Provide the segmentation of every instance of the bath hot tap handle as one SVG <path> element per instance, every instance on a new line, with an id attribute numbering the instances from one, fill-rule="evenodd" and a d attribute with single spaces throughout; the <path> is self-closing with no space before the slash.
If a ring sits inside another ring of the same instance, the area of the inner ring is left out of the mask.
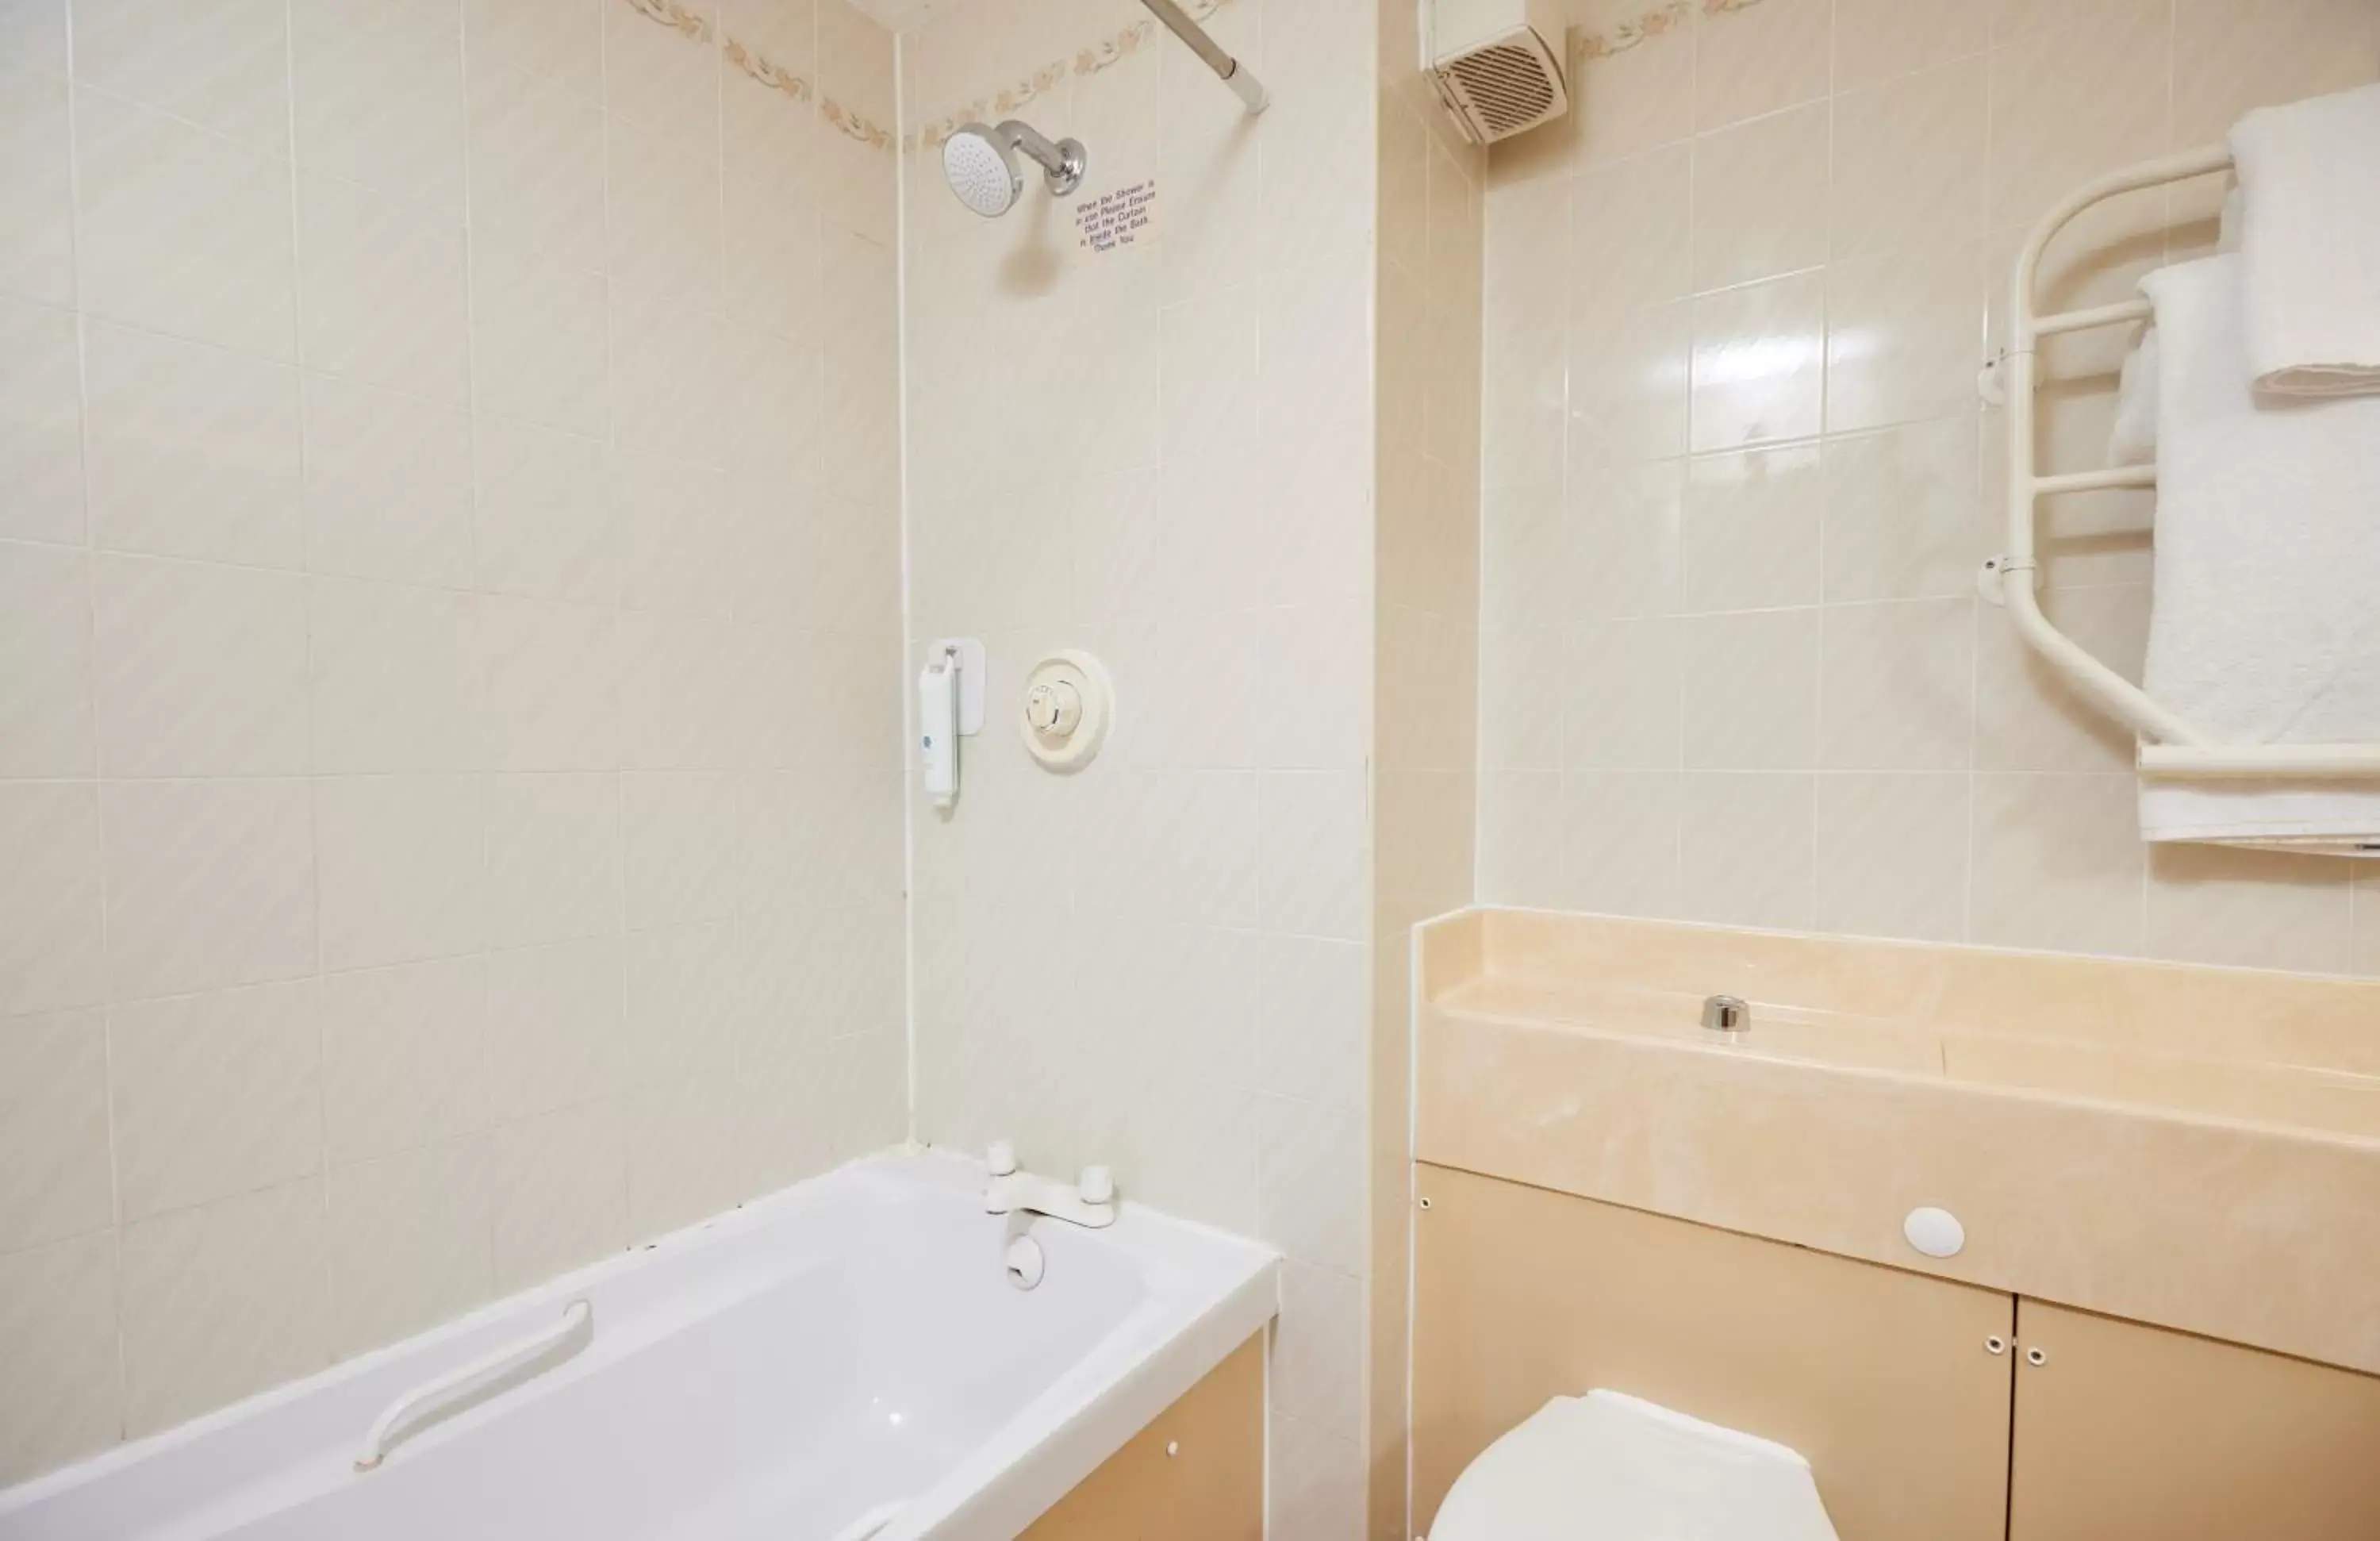
<path id="1" fill-rule="evenodd" d="M 356 1472 L 369 1472 L 378 1468 L 397 1440 L 398 1432 L 429 1411 L 490 1389 L 507 1373 L 521 1370 L 581 1338 L 591 1340 L 591 1304 L 582 1299 L 571 1302 L 557 1323 L 491 1353 L 408 1392 L 391 1402 L 370 1428 L 362 1454 L 353 1462 Z"/>

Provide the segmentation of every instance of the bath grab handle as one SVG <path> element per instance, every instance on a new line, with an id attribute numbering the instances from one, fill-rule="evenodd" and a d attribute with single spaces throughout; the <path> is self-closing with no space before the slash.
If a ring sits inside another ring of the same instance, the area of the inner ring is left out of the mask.
<path id="1" fill-rule="evenodd" d="M 493 1351 L 397 1398 L 381 1414 L 368 1435 L 363 1452 L 353 1463 L 358 1473 L 376 1470 L 397 1441 L 399 1432 L 424 1413 L 448 1404 L 471 1392 L 487 1389 L 509 1372 L 519 1371 L 580 1339 L 592 1340 L 591 1303 L 582 1299 L 571 1302 L 557 1323 Z"/>

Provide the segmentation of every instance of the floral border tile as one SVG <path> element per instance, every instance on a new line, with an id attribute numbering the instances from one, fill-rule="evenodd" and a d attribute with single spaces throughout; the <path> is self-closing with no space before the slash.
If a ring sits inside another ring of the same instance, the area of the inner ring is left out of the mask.
<path id="1" fill-rule="evenodd" d="M 797 104 L 817 102 L 821 117 L 844 136 L 873 149 L 891 150 L 896 141 L 892 132 L 852 109 L 821 95 L 811 81 L 771 61 L 756 48 L 733 35 L 721 35 L 720 42 L 726 61 L 765 88 L 781 92 Z M 687 8 L 680 0 L 624 0 L 633 10 L 696 42 L 710 43 L 714 37 L 710 18 Z"/>

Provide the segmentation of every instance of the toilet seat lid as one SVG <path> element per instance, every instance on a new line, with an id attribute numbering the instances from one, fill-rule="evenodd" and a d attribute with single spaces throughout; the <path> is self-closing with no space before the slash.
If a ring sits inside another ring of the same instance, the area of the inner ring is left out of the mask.
<path id="1" fill-rule="evenodd" d="M 1701 1421 L 1622 1393 L 1597 1389 L 1582 1398 L 1560 1397 L 1499 1438 L 1466 1469 L 1444 1500 L 1427 1541 L 1838 1541 L 1805 1460 L 1782 1445 Z"/>

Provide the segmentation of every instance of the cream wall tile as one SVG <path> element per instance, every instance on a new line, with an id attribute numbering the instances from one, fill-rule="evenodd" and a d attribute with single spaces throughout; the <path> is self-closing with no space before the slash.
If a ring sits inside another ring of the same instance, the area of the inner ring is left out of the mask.
<path id="1" fill-rule="evenodd" d="M 600 93 L 601 84 L 603 6 L 600 0 L 465 0 L 463 16 L 467 48 L 471 59 L 546 77 L 591 97 Z"/>
<path id="2" fill-rule="evenodd" d="M 487 758 L 488 716 L 478 601 L 464 593 L 341 579 L 317 579 L 312 590 L 314 751 L 317 770 L 332 774 L 480 770 Z"/>
<path id="3" fill-rule="evenodd" d="M 285 159 L 289 153 L 289 30 L 286 6 L 268 0 L 200 0 L 197 5 L 160 7 L 137 0 L 78 0 L 73 8 L 73 69 L 77 79 L 239 141 L 251 149 Z"/>
<path id="4" fill-rule="evenodd" d="M 623 965 L 616 940 L 600 939 L 491 954 L 485 961 L 489 1002 L 485 1071 L 491 1113 L 500 1123 L 555 1110 L 589 1104 L 623 1091 Z"/>
<path id="5" fill-rule="evenodd" d="M 1678 913 L 1683 902 L 1680 861 L 1682 816 L 1682 779 L 1675 771 L 1571 771 L 1560 778 L 1560 810 L 1551 827 L 1558 831 L 1560 876 L 1557 905 L 1610 913 L 1666 915 Z M 1547 825 L 1538 824 L 1519 836 L 1543 843 Z"/>
<path id="6" fill-rule="evenodd" d="M 1567 679 L 1563 633 L 1551 627 L 1517 630 L 1488 629 L 1480 636 L 1480 762 L 1484 770 L 1522 769 L 1551 770 L 1560 768 L 1563 733 L 1562 701 Z"/>
<path id="7" fill-rule="evenodd" d="M 1566 633 L 1560 679 L 1552 700 L 1535 703 L 1539 710 L 1560 710 L 1561 763 L 1565 769 L 1675 769 L 1679 762 L 1687 623 L 1656 618 L 1621 621 L 1573 627 Z"/>
<path id="8" fill-rule="evenodd" d="M 94 1003 L 103 998 L 105 958 L 103 947 L 103 885 L 97 800 L 90 786 L 51 783 L 0 783 L 0 844 L 13 855 L 0 868 L 0 1012 L 24 1013 Z"/>
<path id="9" fill-rule="evenodd" d="M 559 80 L 474 57 L 469 67 L 468 136 L 470 218 L 475 263 L 500 252 L 510 264 L 539 263 L 601 271 L 605 260 L 604 119 L 596 102 Z"/>
<path id="10" fill-rule="evenodd" d="M 2139 835 L 2135 781 L 2131 775 L 1987 775 L 1976 776 L 1970 940 L 1986 944 L 2112 953 L 2137 953 L 2143 947 L 2143 892 L 2146 860 Z"/>
<path id="11" fill-rule="evenodd" d="M 95 764 L 91 678 L 91 588 L 87 558 L 78 551 L 0 543 L 0 776 L 61 778 L 90 776 Z"/>
<path id="12" fill-rule="evenodd" d="M 115 1007 L 108 1015 L 108 1050 L 119 1206 L 127 1223 L 319 1172 L 322 1149 L 321 1039 L 313 982 L 298 981 Z"/>
<path id="13" fill-rule="evenodd" d="M 11 1367 L 12 1394 L 0 1403 L 0 1481 L 13 1484 L 112 1444 L 123 1435 L 123 1381 L 117 1343 L 115 1239 L 104 1232 L 0 1256 L 0 1353 Z"/>
<path id="14" fill-rule="evenodd" d="M 480 948 L 486 937 L 489 881 L 484 871 L 483 783 L 477 777 L 448 775 L 332 777 L 313 783 L 316 838 L 319 842 L 322 966 L 328 969 L 364 967 L 467 953 Z"/>
<path id="15" fill-rule="evenodd" d="M 334 1166 L 424 1147 L 482 1128 L 488 1121 L 484 1056 L 487 1008 L 483 965 L 478 959 L 453 959 L 328 976 L 320 985 L 325 1147 Z"/>
<path id="16" fill-rule="evenodd" d="M 1365 801 L 1360 771 L 1268 772 L 1262 779 L 1262 865 L 1258 910 L 1267 929 L 1303 935 L 1356 940 L 1363 935 L 1366 872 Z"/>
<path id="17" fill-rule="evenodd" d="M 444 6 L 391 6 L 374 0 L 292 0 L 289 11 L 298 164 L 306 171 L 329 174 L 395 195 L 419 199 L 443 211 L 462 207 L 467 116 L 460 12 Z"/>
<path id="18" fill-rule="evenodd" d="M 1562 776 L 1552 769 L 1490 770 L 1483 775 L 1484 795 L 1479 813 L 1478 877 L 1481 892 L 1497 894 L 1503 903 L 1555 908 L 1563 903 L 1562 852 L 1544 836 L 1547 828 L 1559 826 L 1569 810 Z"/>
<path id="19" fill-rule="evenodd" d="M 718 367 L 722 344 L 721 320 L 715 311 L 683 303 L 659 290 L 641 290 L 614 280 L 609 290 L 612 435 L 615 448 L 642 456 L 673 456 L 716 467 L 723 463 L 724 442 L 720 421 L 725 382 Z"/>
<path id="20" fill-rule="evenodd" d="M 1569 534 L 1565 560 L 1571 570 L 1570 597 L 1581 615 L 1617 617 L 1668 614 L 1681 607 L 1685 461 L 1672 460 L 1642 466 L 1582 470 L 1569 488 Z M 1501 619 L 1502 608 L 1484 603 L 1482 616 Z"/>
<path id="21" fill-rule="evenodd" d="M 745 1007 L 749 974 L 737 949 L 734 923 L 718 921 L 632 933 L 625 942 L 625 1067 L 628 1086 L 648 1086 L 733 1070 L 736 1061 L 736 1013 Z"/>
<path id="22" fill-rule="evenodd" d="M 1693 143 L 1693 281 L 1697 291 L 1738 285 L 1816 266 L 1827 258 L 1829 109 L 1821 102 L 1698 137 Z M 1806 0 L 1783 0 L 1783 8 Z"/>
<path id="23" fill-rule="evenodd" d="M 1960 596 L 1970 591 L 1987 543 L 1991 510 L 1981 507 L 1978 421 L 1971 415 L 1825 441 L 1821 451 L 1825 480 L 1825 595 L 1828 601 Z"/>
<path id="24" fill-rule="evenodd" d="M 1269 1391 L 1271 1408 L 1285 1417 L 1304 1420 L 1351 1443 L 1360 1438 L 1366 1323 L 1364 1286 L 1359 1280 L 1293 1260 L 1283 1265 L 1280 1346 L 1271 1362 Z"/>
<path id="25" fill-rule="evenodd" d="M 1359 602 L 1277 607 L 1264 613 L 1257 649 L 1257 665 L 1264 686 L 1257 698 L 1258 760 L 1269 769 L 1323 770 L 1362 765 L 1376 731 L 1366 705 L 1372 693 L 1359 688 L 1371 673 L 1366 616 Z"/>
<path id="26" fill-rule="evenodd" d="M 479 605 L 491 737 L 490 762 L 495 769 L 513 770 L 587 770 L 613 769 L 620 763 L 618 626 L 615 616 L 604 609 L 543 601 L 488 598 Z"/>
<path id="27" fill-rule="evenodd" d="M 105 835 L 108 963 L 112 995 L 119 1000 L 303 977 L 316 964 L 316 855 L 304 781 L 222 781 L 112 783 L 101 788 Z"/>
<path id="28" fill-rule="evenodd" d="M 492 776 L 486 787 L 488 942 L 494 947 L 515 947 L 614 933 L 623 926 L 621 790 L 617 777 L 598 774 L 540 774 Z"/>
<path id="29" fill-rule="evenodd" d="M 1832 109 L 1830 252 L 1836 258 L 1981 237 L 1984 233 L 1985 158 L 1988 113 L 1985 62 L 1980 54 L 1839 96 Z"/>
<path id="30" fill-rule="evenodd" d="M 742 1088 L 731 1073 L 643 1086 L 631 1093 L 623 1103 L 627 1166 L 627 1207 L 632 1233 L 641 1236 L 658 1235 L 731 1207 L 745 1190 L 737 1160 L 735 1112 Z"/>
<path id="31" fill-rule="evenodd" d="M 113 1220 L 114 1193 L 107 1096 L 107 1043 L 103 1013 L 89 1012 L 0 1019 L 0 1254 L 105 1229 Z"/>
<path id="32" fill-rule="evenodd" d="M 0 537 L 79 543 L 85 532 L 80 358 L 76 320 L 70 313 L 0 297 Z M 7 232 L 19 224 L 19 217 L 0 201 L 0 253 L 5 253 Z"/>
<path id="33" fill-rule="evenodd" d="M 698 23 L 698 30 L 681 30 L 681 26 L 631 7 L 613 6 L 605 7 L 604 55 L 604 105 L 609 111 L 643 126 L 664 131 L 687 132 L 687 125 L 712 125 L 717 119 L 720 68 L 717 54 L 718 6 L 709 0 L 696 0 L 683 10 Z"/>
<path id="34" fill-rule="evenodd" d="M 1305 938 L 1266 937 L 1259 943 L 1257 1087 L 1282 1098 L 1353 1110 L 1366 1105 L 1366 957 L 1362 944 Z"/>
<path id="35" fill-rule="evenodd" d="M 1964 775 L 1855 773 L 1820 776 L 1816 789 L 1817 928 L 1831 932 L 1949 941 L 1961 940 L 1966 929 L 1971 783 Z"/>
<path id="36" fill-rule="evenodd" d="M 90 497 L 94 539 L 103 548 L 295 568 L 305 564 L 300 494 L 301 424 L 298 376 L 287 369 L 203 346 L 93 322 L 86 326 Z"/>
<path id="37" fill-rule="evenodd" d="M 298 177 L 298 296 L 300 299 L 300 352 L 309 369 L 462 406 L 471 398 L 468 278 L 460 211 L 409 201 L 322 176 Z"/>
<path id="38" fill-rule="evenodd" d="M 1965 0 L 1837 0 L 1834 36 L 1834 84 L 1838 92 L 1969 55 L 1981 55 L 1989 41 L 1989 8 Z"/>
<path id="39" fill-rule="evenodd" d="M 1695 49 L 1689 29 L 1676 29 L 1645 38 L 1635 45 L 1614 49 L 1589 42 L 1573 83 L 1576 124 L 1565 136 L 1574 146 L 1566 157 L 1582 165 L 1618 158 L 1688 137 L 1694 126 Z M 1608 3 L 1599 6 L 1600 15 L 1574 17 L 1574 26 L 1590 39 L 1615 37 L 1610 25 L 1634 7 Z M 1564 134 L 1558 127 L 1539 131 L 1550 137 Z"/>
<path id="40" fill-rule="evenodd" d="M 1828 607 L 1824 613 L 1820 698 L 1819 758 L 1830 770 L 1963 770 L 1970 763 L 1974 710 L 1974 604 L 1968 599 Z"/>
<path id="41" fill-rule="evenodd" d="M 2148 953 L 2179 961 L 2330 974 L 2350 973 L 2353 956 L 2354 901 L 2350 863 L 2343 859 L 2180 843 L 2154 847 L 2149 854 L 2145 923 Z"/>
<path id="42" fill-rule="evenodd" d="M 687 138 L 684 123 L 663 131 L 643 129 L 613 114 L 605 124 L 608 270 L 617 281 L 642 290 L 678 297 L 694 305 L 718 302 L 722 261 L 721 159 L 715 137 Z"/>
<path id="43" fill-rule="evenodd" d="M 1718 774 L 1687 773 L 1681 786 L 1681 904 L 1686 916 L 1706 922 L 1807 929 L 1815 915 L 1815 778 L 1805 774 Z"/>
<path id="44" fill-rule="evenodd" d="M 474 424 L 479 584 L 494 591 L 599 602 L 616 601 L 621 588 L 602 446 L 598 441 L 542 428 L 478 418 Z"/>
<path id="45" fill-rule="evenodd" d="M 1815 763 L 1819 698 L 1821 624 L 1818 610 L 1801 609 L 1698 617 L 1683 622 L 1682 749 L 1685 766 L 1706 770 L 1803 770 Z"/>
<path id="46" fill-rule="evenodd" d="M 1688 611 L 1722 611 L 1811 604 L 1820 598 L 1824 496 L 1818 446 L 1802 444 L 1743 454 L 1698 457 L 1689 464 L 1683 528 L 1682 607 Z"/>
<path id="47" fill-rule="evenodd" d="M 89 312 L 265 358 L 290 360 L 296 343 L 291 189 L 285 164 L 190 126 L 95 91 L 78 89 L 75 110 L 79 294 Z M 154 261 L 161 249 L 177 254 L 171 265 Z"/>
<path id="48" fill-rule="evenodd" d="M 461 588 L 471 585 L 474 570 L 471 432 L 468 413 L 412 397 L 322 379 L 309 379 L 305 388 L 306 500 L 309 552 L 313 571 Z"/>
<path id="49" fill-rule="evenodd" d="M 1692 447 L 1699 452 L 1815 434 L 1820 429 L 1826 338 L 1826 278 L 1810 273 L 1700 297 L 1693 303 Z"/>
<path id="50" fill-rule="evenodd" d="M 480 1142 L 467 1138 L 335 1169 L 328 1176 L 326 1197 L 332 1351 L 348 1356 L 409 1335 L 458 1315 L 493 1293 L 486 1163 Z"/>
<path id="51" fill-rule="evenodd" d="M 741 887 L 739 808 L 733 778 L 724 772 L 631 774 L 624 779 L 623 827 L 625 841 L 627 925 L 634 928 L 726 917 L 734 912 Z"/>
<path id="52" fill-rule="evenodd" d="M 621 560 L 623 602 L 632 608 L 723 617 L 732 611 L 736 595 L 738 557 L 725 477 L 721 471 L 694 462 L 614 455 L 609 470 L 615 499 L 612 523 Z"/>
<path id="53" fill-rule="evenodd" d="M 72 303 L 77 294 L 69 90 L 64 76 L 26 72 L 0 60 L 0 291 L 60 305 Z"/>
<path id="54" fill-rule="evenodd" d="M 1366 1178 L 1360 1114 L 1269 1096 L 1257 1098 L 1259 1235 L 1295 1260 L 1348 1275 L 1364 1268 Z"/>
<path id="55" fill-rule="evenodd" d="M 320 1179 L 310 1179 L 155 1218 L 125 1229 L 120 1244 L 122 1321 L 127 1434 L 138 1438 L 273 1384 L 321 1368 L 329 1359 L 323 1193 Z"/>
<path id="56" fill-rule="evenodd" d="M 2044 13 L 2045 25 L 2023 31 L 1991 55 L 1991 128 L 1989 224 L 1995 228 L 2029 222 L 2063 192 L 2093 176 L 2160 152 L 2170 100 L 2168 30 L 2171 7 L 2160 0 L 2107 0 L 2068 13 L 2052 6 Z M 1996 20 L 1995 42 L 2004 34 Z"/>
<path id="57" fill-rule="evenodd" d="M 1830 432 L 1850 431 L 1900 421 L 1949 417 L 1974 408 L 1974 374 L 1981 365 L 1985 307 L 1978 249 L 1963 246 L 1835 262 L 1828 271 L 1826 426 Z"/>
<path id="58" fill-rule="evenodd" d="M 1580 575 L 1567 554 L 1571 523 L 1564 517 L 1562 491 L 1559 486 L 1518 486 L 1490 490 L 1481 500 L 1481 607 L 1512 627 L 1558 625 L 1577 610 L 1573 593 Z M 1610 533 L 1615 544 L 1639 532 L 1624 508 L 1611 522 L 1623 528 Z M 1631 479 L 1615 476 L 1607 479 L 1620 483 Z"/>
<path id="59" fill-rule="evenodd" d="M 628 764 L 633 769 L 724 769 L 730 765 L 736 724 L 732 715 L 735 652 L 733 632 L 725 622 L 628 613 L 620 623 L 623 649 L 622 708 Z"/>
<path id="60" fill-rule="evenodd" d="M 628 1243 L 624 1138 L 613 1107 L 600 1101 L 502 1127 L 489 1137 L 489 1191 L 495 1287 L 501 1292 L 515 1289 L 622 1250 Z"/>
<path id="61" fill-rule="evenodd" d="M 1572 313 L 1658 304 L 1682 297 L 1690 291 L 1694 155 L 1699 152 L 1682 143 L 1625 160 L 1584 169 L 1567 183 L 1569 211 L 1568 289 Z M 1536 230 L 1490 213 L 1490 240 L 1523 248 L 1544 240 Z M 1563 181 L 1522 184 L 1525 190 L 1565 188 Z M 1524 298 L 1532 309 L 1545 302 L 1533 292 Z"/>
<path id="62" fill-rule="evenodd" d="M 1831 34 L 1835 21 L 1833 0 L 1766 0 L 1765 4 L 1709 15 L 1694 30 L 1695 127 L 1705 130 L 1825 97 L 1829 86 Z"/>
<path id="63" fill-rule="evenodd" d="M 1686 445 L 1686 408 L 1692 321 L 1683 303 L 1581 321 L 1571 332 L 1568 388 L 1569 463 L 1572 467 L 1659 459 L 1682 454 Z"/>
<path id="64" fill-rule="evenodd" d="M 2346 0 L 2180 0 L 2174 8 L 2172 142 L 2178 147 L 2215 142 L 2246 110 L 2346 90 L 2380 79 L 2380 26 L 2368 5 Z"/>
<path id="65" fill-rule="evenodd" d="M 1334 1438 L 1301 1420 L 1280 1415 L 1269 1423 L 1269 1467 L 1281 1474 L 1267 1489 L 1267 1535 L 1314 1538 L 1318 1541 L 1353 1541 L 1364 1535 L 1365 1462 L 1361 1443 Z"/>
<path id="66" fill-rule="evenodd" d="M 472 356 L 476 403 L 483 410 L 586 436 L 601 434 L 609 424 L 612 392 L 607 369 L 606 283 L 600 274 L 567 266 L 501 268 L 480 263 L 475 258 L 472 278 Z"/>

